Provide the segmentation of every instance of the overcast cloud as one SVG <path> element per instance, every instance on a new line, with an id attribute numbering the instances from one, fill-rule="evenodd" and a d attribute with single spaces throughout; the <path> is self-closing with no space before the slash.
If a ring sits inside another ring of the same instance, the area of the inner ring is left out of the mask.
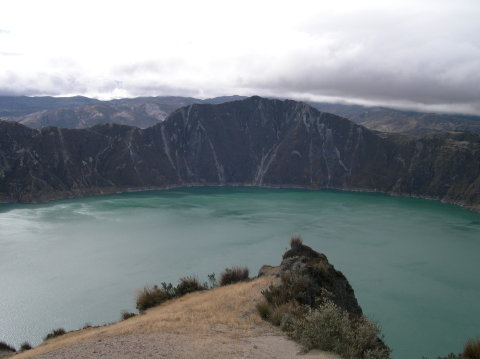
<path id="1" fill-rule="evenodd" d="M 432 1 L 313 1 L 168 1 L 60 1 L 16 0 L 2 3 L 0 14 L 0 94 L 37 95 L 82 95 L 103 98 L 168 95 L 207 97 L 232 94 L 249 95 L 253 94 L 325 101 L 347 101 L 365 104 L 399 106 L 424 110 L 480 114 L 480 4 L 478 0 Z"/>

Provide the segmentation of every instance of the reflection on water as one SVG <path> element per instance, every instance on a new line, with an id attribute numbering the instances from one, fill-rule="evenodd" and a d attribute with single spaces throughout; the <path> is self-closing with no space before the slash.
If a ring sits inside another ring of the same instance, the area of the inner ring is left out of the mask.
<path id="1" fill-rule="evenodd" d="M 327 255 L 331 261 L 350 281 L 365 312 L 380 323 L 396 359 L 420 358 L 423 354 L 432 357 L 460 351 L 464 340 L 479 334 L 480 296 L 479 264 L 480 242 L 480 216 L 457 207 L 430 201 L 396 198 L 375 194 L 338 192 L 334 191 L 273 190 L 250 188 L 191 188 L 163 191 L 135 193 L 61 201 L 46 205 L 0 205 L 0 279 L 2 283 L 0 294 L 0 339 L 17 346 L 26 339 L 36 345 L 51 328 L 77 329 L 87 323 L 98 324 L 118 320 L 122 309 L 134 310 L 134 290 L 144 285 L 176 280 L 182 276 L 196 273 L 201 279 L 230 265 L 248 265 L 254 274 L 262 264 L 278 264 L 292 234 L 301 234 L 307 244 Z"/>

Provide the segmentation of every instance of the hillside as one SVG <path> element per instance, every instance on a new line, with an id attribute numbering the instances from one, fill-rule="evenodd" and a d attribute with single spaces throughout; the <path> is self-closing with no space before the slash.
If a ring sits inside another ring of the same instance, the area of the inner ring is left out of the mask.
<path id="1" fill-rule="evenodd" d="M 347 118 L 356 123 L 375 131 L 394 133 L 402 133 L 421 136 L 431 133 L 438 132 L 448 132 L 452 131 L 461 132 L 471 132 L 476 134 L 480 134 L 480 116 L 475 116 L 433 113 L 426 113 L 410 111 L 403 111 L 382 107 L 338 104 L 311 102 L 309 104 L 323 112 L 329 112 Z"/>
<path id="2" fill-rule="evenodd" d="M 143 130 L 135 127 L 108 124 L 77 130 L 48 127 L 37 130 L 12 122 L 0 121 L 0 202 L 44 202 L 55 199 L 132 190 L 199 185 L 239 185 L 273 187 L 298 187 L 314 189 L 324 188 L 383 192 L 398 195 L 437 199 L 474 208 L 480 206 L 480 136 L 466 133 L 450 133 L 434 134 L 419 138 L 412 136 L 380 135 L 341 117 L 319 111 L 303 103 L 288 100 L 282 101 L 253 97 L 240 101 L 229 102 L 217 105 L 196 104 L 176 110 L 163 122 Z"/>
<path id="3" fill-rule="evenodd" d="M 256 306 L 263 298 L 261 291 L 271 283 L 276 283 L 280 280 L 275 277 L 275 270 L 270 273 L 251 281 L 215 288 L 209 291 L 195 292 L 167 302 L 157 307 L 150 309 L 144 314 L 110 325 L 79 330 L 48 340 L 31 350 L 15 355 L 15 359 L 37 358 L 41 359 L 80 358 L 158 358 L 162 357 L 183 359 L 212 358 L 268 358 L 287 359 L 299 357 L 322 359 L 342 359 L 336 355 L 315 350 L 300 355 L 301 348 L 278 329 L 260 318 Z"/>

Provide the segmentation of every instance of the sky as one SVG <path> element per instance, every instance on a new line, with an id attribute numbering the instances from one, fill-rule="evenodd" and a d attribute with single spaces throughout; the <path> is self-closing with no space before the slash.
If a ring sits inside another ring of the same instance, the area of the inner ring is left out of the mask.
<path id="1" fill-rule="evenodd" d="M 480 0 L 371 1 L 367 0 L 292 1 L 248 0 L 237 1 L 141 0 L 130 1 L 88 0 L 2 0 L 0 4 L 0 95 L 59 96 L 81 95 L 103 99 L 126 97 L 175 95 L 203 98 L 233 94 L 271 96 L 317 101 L 354 103 L 431 111 L 464 113 L 480 115 Z"/>

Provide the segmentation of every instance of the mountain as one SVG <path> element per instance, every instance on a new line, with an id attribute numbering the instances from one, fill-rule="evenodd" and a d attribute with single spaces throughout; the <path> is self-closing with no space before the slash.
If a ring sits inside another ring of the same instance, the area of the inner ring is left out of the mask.
<path id="1" fill-rule="evenodd" d="M 152 126 L 162 121 L 172 112 L 181 107 L 196 103 L 211 103 L 216 104 L 245 98 L 240 96 L 226 96 L 203 100 L 187 97 L 164 96 L 166 97 L 141 97 L 128 99 L 118 99 L 107 101 L 102 101 L 86 99 L 81 101 L 77 98 L 14 98 L 10 98 L 11 107 L 7 109 L 8 97 L 0 98 L 0 105 L 3 98 L 4 104 L 4 113 L 16 113 L 16 116 L 7 116 L 7 118 L 33 128 L 52 126 L 67 128 L 85 128 L 104 123 L 116 123 L 144 128 Z M 32 103 L 28 103 L 27 99 L 32 99 Z"/>
<path id="2" fill-rule="evenodd" d="M 473 133 L 480 134 L 480 116 L 454 115 L 448 114 L 426 113 L 407 111 L 403 111 L 381 107 L 369 107 L 357 105 L 351 105 L 310 102 L 309 104 L 323 112 L 330 112 L 349 119 L 370 129 L 383 132 L 400 133 L 404 133 L 422 136 L 429 133 L 440 132 L 453 132 L 451 131 L 463 132 L 467 131 Z"/>
<path id="3" fill-rule="evenodd" d="M 70 107 L 75 107 L 100 103 L 101 101 L 94 99 L 79 96 L 75 97 L 38 97 L 16 96 L 0 96 L 0 116 L 3 117 L 22 116 L 34 112 L 63 107 L 69 108 Z"/>
<path id="4" fill-rule="evenodd" d="M 188 97 L 176 97 L 172 96 L 131 98 L 102 101 L 81 97 L 62 98 L 44 97 L 0 97 L 0 115 L 6 119 L 16 121 L 33 128 L 52 126 L 68 128 L 86 128 L 102 123 L 116 123 L 145 128 L 156 124 L 162 121 L 171 113 L 181 107 L 197 103 L 204 103 L 217 104 L 245 99 L 245 97 L 236 95 L 218 97 L 204 100 Z M 311 102 L 309 104 L 321 111 L 335 114 L 349 119 L 370 129 L 382 132 L 404 133 L 422 136 L 434 132 L 468 131 L 473 133 L 480 134 L 480 116 L 473 116 L 427 113 L 397 110 L 381 107 L 369 107 L 353 105 Z"/>
<path id="5" fill-rule="evenodd" d="M 249 185 L 269 187 L 298 187 L 315 189 L 326 188 L 383 192 L 399 195 L 437 199 L 479 209 L 480 205 L 480 136 L 468 133 L 450 133 L 434 134 L 419 138 L 414 136 L 378 134 L 339 116 L 321 112 L 306 104 L 289 100 L 282 101 L 253 97 L 240 101 L 233 101 L 217 105 L 195 104 L 176 110 L 164 121 L 146 129 L 113 124 L 98 125 L 87 129 L 64 129 L 53 127 L 31 129 L 16 122 L 0 121 L 0 202 L 43 202 L 55 199 L 121 191 L 196 185 Z"/>

